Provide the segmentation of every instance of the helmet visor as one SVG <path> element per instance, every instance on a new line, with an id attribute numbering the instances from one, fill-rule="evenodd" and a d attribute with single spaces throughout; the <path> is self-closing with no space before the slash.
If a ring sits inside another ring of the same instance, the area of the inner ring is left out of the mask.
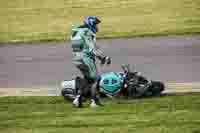
<path id="1" fill-rule="evenodd" d="M 96 17 L 94 23 L 96 25 L 102 22 L 101 21 L 101 20 Z"/>

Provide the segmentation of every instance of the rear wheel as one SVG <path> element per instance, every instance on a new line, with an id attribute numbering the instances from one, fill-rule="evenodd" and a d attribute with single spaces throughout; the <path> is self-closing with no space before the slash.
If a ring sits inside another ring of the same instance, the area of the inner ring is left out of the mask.
<path id="1" fill-rule="evenodd" d="M 165 88 L 164 83 L 163 83 L 159 81 L 152 81 L 151 92 L 152 90 L 152 95 L 160 95 L 162 91 L 164 91 Z"/>

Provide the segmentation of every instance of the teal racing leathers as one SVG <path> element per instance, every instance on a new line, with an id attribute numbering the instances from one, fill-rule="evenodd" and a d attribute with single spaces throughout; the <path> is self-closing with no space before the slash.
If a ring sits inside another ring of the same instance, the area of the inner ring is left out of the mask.
<path id="1" fill-rule="evenodd" d="M 82 26 L 74 27 L 73 26 L 71 37 L 71 42 L 73 58 L 73 64 L 79 69 L 83 76 L 86 83 L 83 85 L 79 85 L 81 86 L 80 90 L 80 95 L 82 95 L 84 91 L 84 89 L 89 88 L 90 88 L 91 94 L 92 99 L 96 99 L 96 92 L 97 70 L 95 61 L 96 59 L 97 58 L 101 60 L 105 59 L 106 56 L 103 55 L 102 51 L 99 50 L 96 45 L 96 34 L 93 33 L 90 29 L 83 25 Z"/>
<path id="2" fill-rule="evenodd" d="M 96 46 L 96 35 L 90 30 L 86 27 L 82 26 L 77 26 L 79 27 L 75 27 L 72 29 L 71 42 L 73 53 L 73 63 L 77 66 L 83 64 L 88 66 L 88 72 L 83 74 L 85 77 L 91 79 L 96 80 L 97 76 L 96 67 L 95 61 L 96 57 L 101 60 L 105 57 L 102 52 Z"/>

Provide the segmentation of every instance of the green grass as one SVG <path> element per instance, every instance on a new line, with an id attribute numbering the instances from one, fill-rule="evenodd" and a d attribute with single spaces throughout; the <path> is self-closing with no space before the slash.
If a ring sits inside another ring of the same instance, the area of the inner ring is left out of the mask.
<path id="1" fill-rule="evenodd" d="M 57 0 L 0 0 L 0 42 L 18 42 L 37 41 L 68 40 L 71 26 L 80 23 L 84 16 L 93 15 L 99 16 L 102 20 L 102 23 L 100 27 L 100 32 L 98 36 L 100 38 L 126 37 L 143 36 L 171 35 L 176 34 L 193 34 L 200 33 L 200 0 L 175 0 L 171 1 L 163 0 Z"/>
<path id="2" fill-rule="evenodd" d="M 169 96 L 158 98 L 134 100 L 129 101 L 128 103 L 118 104 L 116 102 L 106 101 L 104 107 L 95 109 L 89 108 L 87 104 L 81 109 L 73 108 L 70 103 L 65 103 L 61 97 L 0 97 L 0 131 L 3 133 L 70 133 L 77 132 L 86 133 L 90 132 L 101 133 L 107 133 L 120 132 L 127 133 L 129 132 L 140 133 L 200 133 L 200 102 L 199 95 L 190 95 L 188 96 Z"/>

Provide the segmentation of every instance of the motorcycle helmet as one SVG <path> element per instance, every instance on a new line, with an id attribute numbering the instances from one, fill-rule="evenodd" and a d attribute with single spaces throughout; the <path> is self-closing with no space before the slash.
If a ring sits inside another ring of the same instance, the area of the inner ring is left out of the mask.
<path id="1" fill-rule="evenodd" d="M 98 28 L 97 25 L 101 22 L 100 19 L 99 19 L 95 16 L 88 16 L 84 19 L 84 23 L 93 33 L 97 34 L 95 33 L 98 32 Z"/>

